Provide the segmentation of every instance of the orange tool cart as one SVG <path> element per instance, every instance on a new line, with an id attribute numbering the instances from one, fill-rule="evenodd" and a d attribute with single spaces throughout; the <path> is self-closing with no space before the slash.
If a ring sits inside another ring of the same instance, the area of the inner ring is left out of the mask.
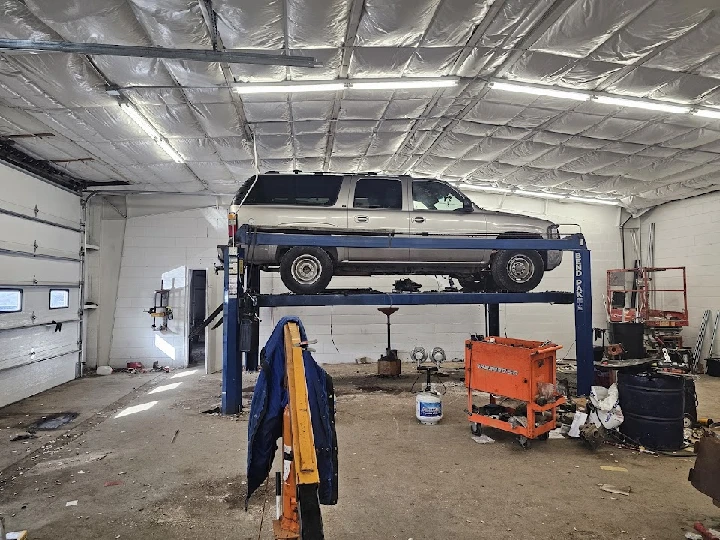
<path id="1" fill-rule="evenodd" d="M 550 431 L 556 427 L 556 408 L 566 402 L 564 396 L 558 395 L 556 389 L 556 351 L 563 347 L 551 343 L 498 337 L 487 337 L 480 339 L 466 340 L 465 359 L 465 384 L 468 389 L 468 417 L 473 434 L 480 434 L 482 426 L 492 427 L 518 435 L 520 444 L 527 448 L 530 439 L 547 439 Z M 473 391 L 490 393 L 490 404 L 482 406 L 474 404 Z M 507 398 L 521 403 L 513 408 L 503 406 L 499 401 L 504 402 Z"/>

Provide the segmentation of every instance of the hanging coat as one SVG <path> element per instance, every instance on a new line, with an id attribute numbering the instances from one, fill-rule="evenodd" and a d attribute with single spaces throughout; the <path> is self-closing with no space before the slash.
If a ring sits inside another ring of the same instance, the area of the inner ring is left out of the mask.
<path id="1" fill-rule="evenodd" d="M 277 324 L 266 344 L 261 355 L 261 371 L 256 384 L 251 404 L 248 434 L 247 470 L 248 492 L 246 504 L 252 494 L 268 478 L 277 449 L 277 441 L 282 435 L 283 412 L 289 398 L 288 390 L 284 386 L 285 372 L 284 326 L 288 322 L 297 322 L 303 342 L 307 339 L 303 325 L 298 317 L 284 317 Z M 319 477 L 319 503 L 327 505 L 336 505 L 338 497 L 338 475 L 337 442 L 335 430 L 335 409 L 332 379 L 314 360 L 308 351 L 303 351 L 303 355 L 315 448 L 316 448 Z"/>

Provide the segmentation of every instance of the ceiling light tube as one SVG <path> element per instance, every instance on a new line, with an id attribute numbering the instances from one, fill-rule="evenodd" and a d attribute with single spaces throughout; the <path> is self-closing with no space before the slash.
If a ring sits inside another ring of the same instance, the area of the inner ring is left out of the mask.
<path id="1" fill-rule="evenodd" d="M 619 201 L 610 199 L 604 199 L 584 197 L 572 196 L 568 196 L 566 200 L 577 202 L 593 204 L 598 204 L 618 206 L 620 203 Z"/>
<path id="2" fill-rule="evenodd" d="M 349 85 L 350 89 L 357 90 L 385 90 L 408 89 L 441 88 L 445 88 L 457 86 L 459 82 L 459 78 L 446 77 L 440 78 L 426 79 L 402 78 L 379 80 L 350 80 Z"/>
<path id="3" fill-rule="evenodd" d="M 697 109 L 691 113 L 697 116 L 718 119 L 720 119 L 720 110 L 702 109 Z"/>
<path id="4" fill-rule="evenodd" d="M 536 192 L 521 190 L 517 190 L 512 193 L 514 194 L 524 196 L 539 198 L 554 199 L 565 199 L 568 197 L 565 195 L 542 192 Z"/>
<path id="5" fill-rule="evenodd" d="M 120 104 L 121 110 L 137 125 L 170 157 L 177 163 L 184 163 L 184 159 L 152 125 L 145 118 L 132 104 L 125 102 Z"/>
<path id="6" fill-rule="evenodd" d="M 447 88 L 457 86 L 460 79 L 455 77 L 421 78 L 400 77 L 396 78 L 319 81 L 288 81 L 277 83 L 258 84 L 254 83 L 241 83 L 232 85 L 236 92 L 243 94 L 286 93 L 307 92 L 331 92 L 343 90 L 387 90 L 410 89 L 439 88 Z"/>
<path id="7" fill-rule="evenodd" d="M 603 95 L 596 95 L 594 99 L 599 103 L 614 105 L 630 108 L 636 108 L 678 114 L 689 113 L 692 108 L 685 106 L 673 105 L 654 101 L 629 99 Z"/>
<path id="8" fill-rule="evenodd" d="M 321 82 L 323 81 L 313 82 L 300 81 L 294 82 L 291 81 L 283 83 L 255 84 L 238 84 L 234 85 L 234 90 L 240 94 L 286 93 L 307 92 L 332 92 L 345 89 L 347 83 L 343 82 L 333 81 Z"/>
<path id="9" fill-rule="evenodd" d="M 492 89 L 497 90 L 541 96 L 545 96 L 580 101 L 587 101 L 591 99 L 591 94 L 559 89 L 553 87 L 533 86 L 521 84 L 517 84 L 498 81 L 494 81 L 490 83 Z"/>
<path id="10" fill-rule="evenodd" d="M 466 183 L 460 183 L 458 186 L 461 190 L 464 189 L 476 191 L 488 192 L 499 193 L 511 193 L 512 191 L 511 189 L 492 186 L 485 186 Z"/>

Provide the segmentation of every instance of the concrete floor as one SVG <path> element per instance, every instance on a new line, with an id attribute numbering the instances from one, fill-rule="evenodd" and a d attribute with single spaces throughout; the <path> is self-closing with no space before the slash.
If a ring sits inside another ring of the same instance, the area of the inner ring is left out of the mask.
<path id="1" fill-rule="evenodd" d="M 444 539 L 456 538 L 529 539 L 681 539 L 696 520 L 718 526 L 720 510 L 687 483 L 691 459 L 656 457 L 606 446 L 593 453 L 574 440 L 537 441 L 529 451 L 522 450 L 513 438 L 494 431 L 495 443 L 482 445 L 472 442 L 464 412 L 464 389 L 457 374 L 451 380 L 444 402 L 445 418 L 439 426 L 421 426 L 414 419 L 413 373 L 391 381 L 373 377 L 374 365 L 344 365 L 327 367 L 336 378 L 340 459 L 340 504 L 322 509 L 327 539 Z M 201 413 L 219 404 L 220 375 L 205 376 L 197 369 L 170 373 L 87 377 L 0 410 L 0 509 L 11 530 L 28 529 L 32 540 L 54 539 L 269 539 L 274 511 L 274 487 L 261 488 L 244 512 L 247 421 Z M 10 438 L 42 415 L 69 410 L 81 415 L 61 430 L 38 433 L 38 439 L 10 442 Z M 704 377 L 698 383 L 701 416 L 720 418 L 720 380 Z M 631 488 L 630 496 L 614 495 L 599 490 L 602 483 Z M 627 472 L 604 471 L 601 465 L 625 466 Z"/>

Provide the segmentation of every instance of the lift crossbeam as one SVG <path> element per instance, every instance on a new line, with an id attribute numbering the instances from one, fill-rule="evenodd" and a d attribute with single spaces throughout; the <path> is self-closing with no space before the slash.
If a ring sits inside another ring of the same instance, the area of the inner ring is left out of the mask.
<path id="1" fill-rule="evenodd" d="M 294 294 L 272 295 L 258 295 L 257 300 L 257 307 L 314 306 L 343 305 L 396 305 L 483 304 L 531 303 L 572 304 L 575 300 L 573 294 L 568 292 L 490 293 L 432 292 L 418 292 L 416 293 L 363 293 L 299 295 Z"/>

